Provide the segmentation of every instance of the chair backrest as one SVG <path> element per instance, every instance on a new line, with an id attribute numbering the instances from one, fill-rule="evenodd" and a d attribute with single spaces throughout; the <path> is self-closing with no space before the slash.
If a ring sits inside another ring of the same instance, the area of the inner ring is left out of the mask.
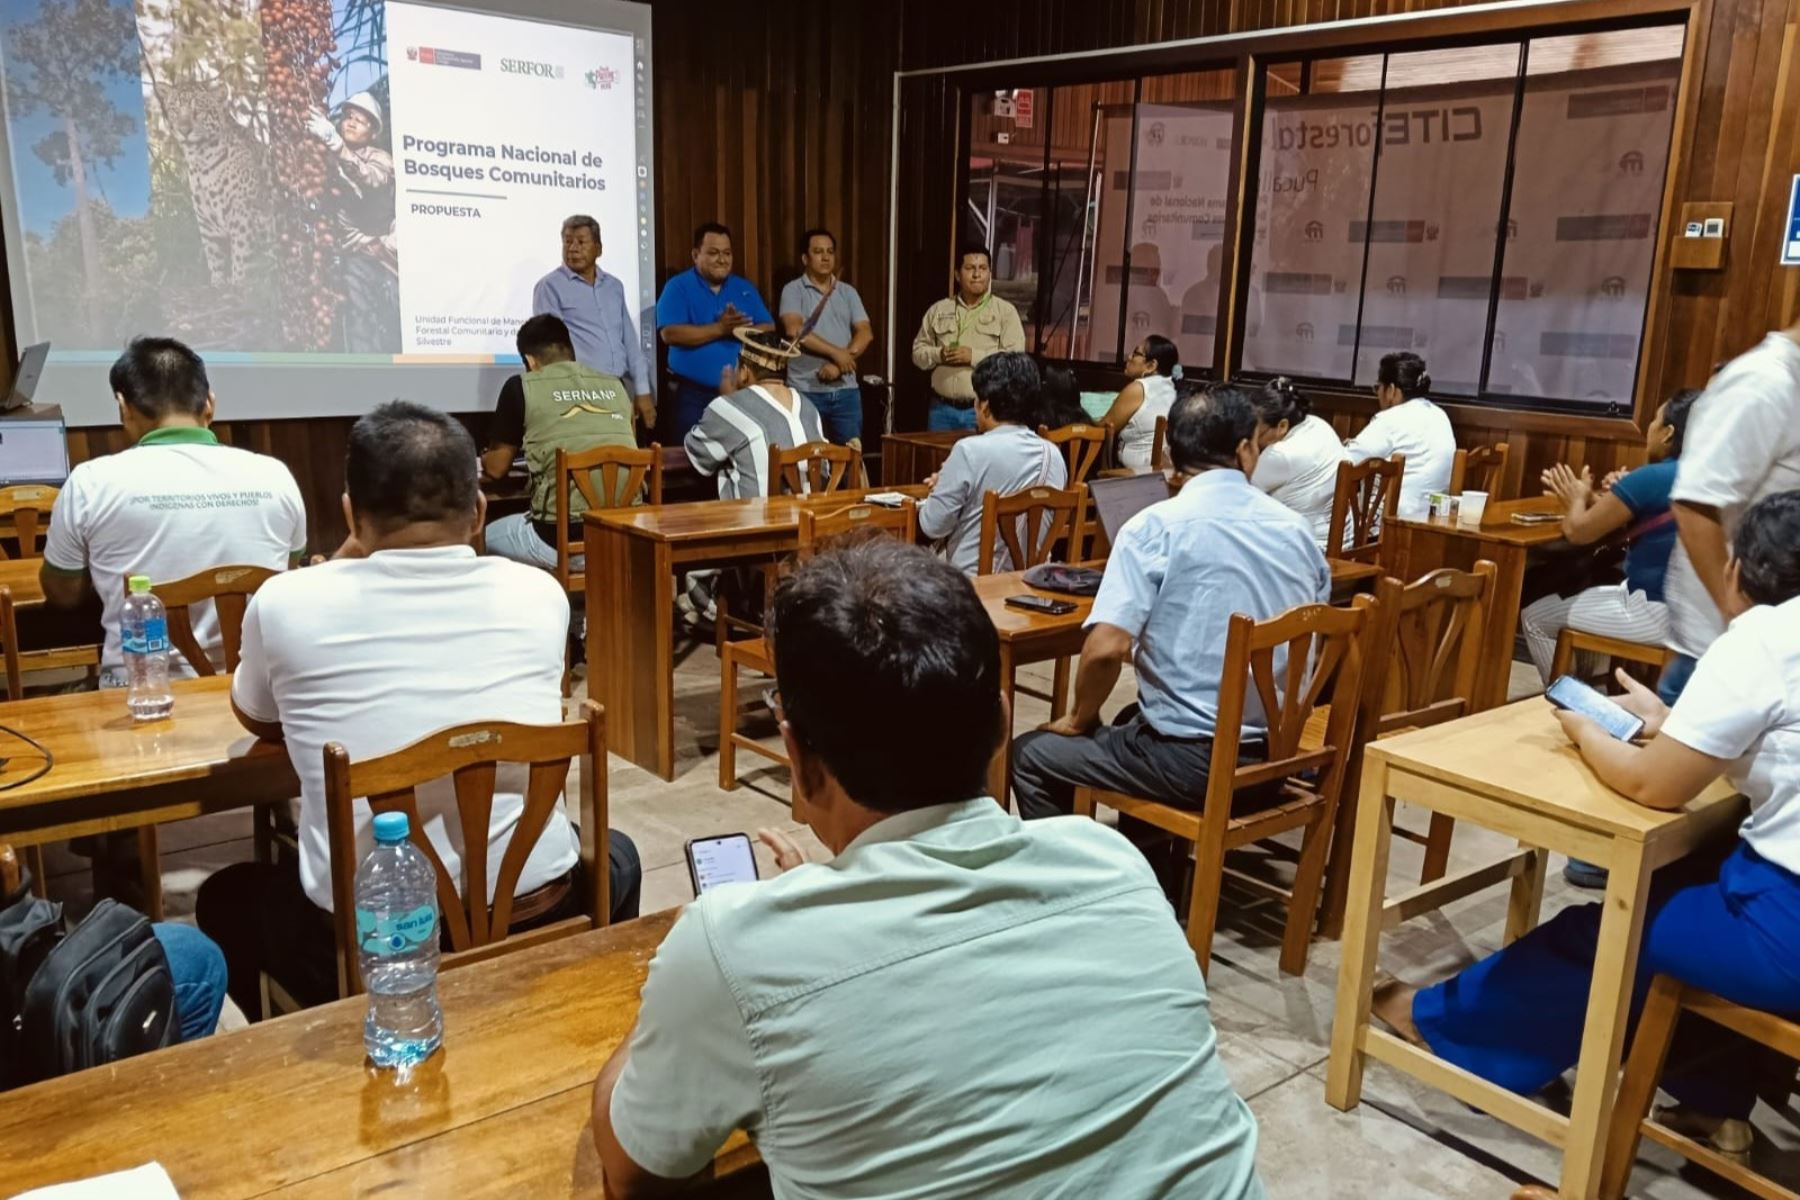
<path id="1" fill-rule="evenodd" d="M 58 487 L 40 484 L 22 484 L 0 488 L 0 521 L 9 521 L 18 546 L 19 556 L 26 559 L 40 557 L 47 518 L 59 493 Z M 11 557 L 0 543 L 0 561 Z"/>
<path id="2" fill-rule="evenodd" d="M 23 697 L 22 676 L 18 644 L 18 634 L 15 610 L 10 587 L 0 586 L 0 639 L 4 643 L 0 650 L 4 657 L 6 696 L 7 700 L 19 700 Z"/>
<path id="3" fill-rule="evenodd" d="M 1487 492 L 1490 503 L 1505 499 L 1506 469 L 1509 453 L 1509 444 L 1502 442 L 1469 449 L 1459 449 L 1455 451 L 1448 491 L 1454 494 L 1469 489 Z"/>
<path id="4" fill-rule="evenodd" d="M 1241 612 L 1230 617 L 1213 750 L 1215 764 L 1239 762 L 1243 717 L 1254 694 L 1266 721 L 1265 749 L 1260 761 L 1243 762 L 1233 770 L 1215 770 L 1209 776 L 1205 805 L 1209 814 L 1222 804 L 1228 813 L 1233 794 L 1244 789 L 1315 772 L 1309 791 L 1330 801 L 1341 787 L 1355 734 L 1357 705 L 1332 703 L 1322 741 L 1315 748 L 1302 748 L 1302 733 L 1323 696 L 1359 696 L 1369 655 L 1369 636 L 1379 611 L 1378 599 L 1358 595 L 1348 609 L 1322 604 L 1303 605 L 1259 623 Z"/>
<path id="5" fill-rule="evenodd" d="M 263 583 L 278 572 L 252 564 L 214 566 L 177 581 L 152 584 L 152 591 L 163 603 L 167 611 L 169 640 L 199 676 L 210 676 L 218 673 L 195 636 L 191 606 L 208 601 L 214 603 L 224 654 L 226 672 L 234 671 L 239 661 L 243 620 L 249 599 Z"/>
<path id="6" fill-rule="evenodd" d="M 798 536 L 798 559 L 810 558 L 827 542 L 879 533 L 893 536 L 908 544 L 915 542 L 917 537 L 916 503 L 909 499 L 897 507 L 864 503 L 854 504 L 824 512 L 802 509 L 799 515 Z"/>
<path id="7" fill-rule="evenodd" d="M 354 763 L 341 743 L 324 746 L 325 790 L 340 996 L 363 990 L 357 963 L 354 877 L 358 866 L 354 800 L 366 796 L 372 814 L 400 810 L 408 814 L 412 842 L 435 868 L 441 926 L 452 947 L 446 966 L 490 956 L 510 933 L 517 884 L 527 860 L 562 797 L 572 761 L 581 759 L 583 891 L 587 914 L 547 927 L 544 937 L 605 925 L 610 913 L 604 714 L 597 702 L 584 701 L 580 720 L 540 726 L 499 721 L 470 723 L 442 729 L 390 754 Z M 452 781 L 462 842 L 462 880 L 453 879 L 424 831 L 416 789 L 447 777 Z M 500 864 L 491 912 L 487 905 L 490 831 L 498 768 L 500 763 L 529 765 L 523 808 Z"/>
<path id="8" fill-rule="evenodd" d="M 1428 727 L 1477 712 L 1476 683 L 1481 667 L 1481 643 L 1495 589 L 1497 569 L 1493 561 L 1479 560 L 1470 573 L 1448 568 L 1432 571 L 1407 586 L 1388 576 L 1378 581 L 1376 592 L 1382 618 L 1375 671 L 1364 698 L 1367 736 L 1375 738 L 1399 729 Z"/>
<path id="9" fill-rule="evenodd" d="M 1405 463 L 1404 455 L 1396 455 L 1392 459 L 1370 458 L 1359 464 L 1339 463 L 1325 550 L 1326 556 L 1345 560 L 1371 562 L 1379 557 L 1381 531 L 1395 519 Z"/>
<path id="10" fill-rule="evenodd" d="M 1167 470 L 1173 465 L 1166 456 L 1168 420 L 1167 415 L 1161 415 L 1156 418 L 1154 427 L 1150 465 L 1151 470 Z"/>
<path id="11" fill-rule="evenodd" d="M 852 447 L 836 445 L 825 440 L 801 444 L 790 449 L 771 445 L 768 484 L 768 495 L 830 492 L 866 486 L 860 451 Z"/>
<path id="12" fill-rule="evenodd" d="M 1052 444 L 1061 447 L 1066 457 L 1068 486 L 1086 482 L 1089 476 L 1107 455 L 1112 433 L 1109 427 L 1101 424 L 1077 423 L 1054 429 L 1042 425 L 1038 429 L 1039 435 Z"/>
<path id="13" fill-rule="evenodd" d="M 555 458 L 556 488 L 557 566 L 554 572 L 566 591 L 571 581 L 571 561 L 575 552 L 568 532 L 572 517 L 571 485 L 578 490 L 589 510 L 628 506 L 647 493 L 648 504 L 661 505 L 663 485 L 663 457 L 661 445 L 654 443 L 644 449 L 605 445 L 574 453 L 558 448 Z M 593 476 L 600 475 L 598 487 Z"/>
<path id="14" fill-rule="evenodd" d="M 977 574 L 992 574 L 996 545 L 1003 545 L 1009 554 L 1012 570 L 1023 570 L 1047 561 L 1057 543 L 1080 548 L 1085 536 L 1086 486 L 1078 484 L 1064 490 L 1038 485 L 1004 497 L 992 491 L 984 494 L 979 541 Z"/>

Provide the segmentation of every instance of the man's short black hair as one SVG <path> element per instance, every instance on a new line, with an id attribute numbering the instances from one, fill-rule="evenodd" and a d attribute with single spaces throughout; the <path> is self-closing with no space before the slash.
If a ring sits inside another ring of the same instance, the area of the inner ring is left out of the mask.
<path id="1" fill-rule="evenodd" d="M 833 249 L 836 249 L 836 240 L 835 235 L 830 229 L 822 227 L 814 227 L 806 230 L 802 233 L 799 243 L 799 250 L 800 256 L 803 260 L 810 252 L 810 243 L 816 237 L 825 237 L 831 242 Z"/>
<path id="2" fill-rule="evenodd" d="M 1686 430 L 1693 406 L 1703 396 L 1701 389 L 1680 389 L 1666 400 L 1663 413 L 1664 424 L 1671 430 L 1672 435 L 1669 450 L 1670 458 L 1679 457 L 1684 445 Z"/>
<path id="3" fill-rule="evenodd" d="M 358 420 L 350 432 L 346 465 L 346 488 L 357 517 L 387 528 L 418 522 L 433 522 L 473 516 L 477 505 L 478 456 L 472 437 L 460 423 L 448 415 L 411 402 L 398 400 L 384 404 Z"/>
<path id="4" fill-rule="evenodd" d="M 566 324 L 559 316 L 546 313 L 533 316 L 522 324 L 516 336 L 516 348 L 521 357 L 528 357 L 540 360 L 565 361 L 575 359 L 575 353 L 571 336 Z"/>
<path id="5" fill-rule="evenodd" d="M 797 742 L 816 755 L 858 805 L 890 814 L 989 795 L 988 768 L 1002 736 L 998 641 L 994 627 L 966 575 L 924 549 L 881 536 L 822 553 L 801 565 L 777 588 L 769 626 L 782 712 Z"/>
<path id="6" fill-rule="evenodd" d="M 109 379 L 111 388 L 135 411 L 148 418 L 157 419 L 172 415 L 197 415 L 204 411 L 210 395 L 210 387 L 204 363 L 200 356 L 185 344 L 170 337 L 138 337 L 132 341 L 111 367 Z"/>
<path id="7" fill-rule="evenodd" d="M 1752 505 L 1743 515 L 1734 536 L 1733 553 L 1739 568 L 1739 588 L 1746 598 L 1759 605 L 1780 605 L 1800 595 L 1800 489 L 1770 495 Z"/>
<path id="8" fill-rule="evenodd" d="M 1240 466 L 1237 456 L 1238 446 L 1257 435 L 1258 417 L 1255 401 L 1248 389 L 1238 384 L 1222 383 L 1209 385 L 1178 386 L 1178 395 L 1168 415 L 1167 441 L 1172 462 L 1177 471 L 1189 473 L 1212 467 L 1235 468 Z"/>
<path id="9" fill-rule="evenodd" d="M 707 235 L 712 234 L 722 235 L 728 240 L 734 241 L 731 229 L 724 224 L 714 221 L 708 221 L 697 226 L 694 233 L 692 246 L 694 250 L 700 250 Z"/>
<path id="10" fill-rule="evenodd" d="M 1042 382 L 1036 363 L 1027 352 L 1002 352 L 990 354 L 973 368 L 971 381 L 977 397 L 987 405 L 996 421 L 1032 424 L 1037 421 L 1041 408 Z"/>
<path id="11" fill-rule="evenodd" d="M 991 266 L 992 256 L 987 246 L 979 240 L 969 239 L 960 243 L 957 250 L 955 269 L 960 271 L 966 258 L 971 255 L 980 255 L 988 259 Z"/>

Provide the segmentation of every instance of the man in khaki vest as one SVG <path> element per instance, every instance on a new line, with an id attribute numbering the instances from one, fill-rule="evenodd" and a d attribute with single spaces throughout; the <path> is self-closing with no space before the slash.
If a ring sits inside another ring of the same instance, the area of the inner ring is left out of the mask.
<path id="1" fill-rule="evenodd" d="M 489 481 L 503 479 L 522 445 L 530 474 L 530 506 L 528 512 L 501 518 L 486 526 L 487 551 L 532 565 L 556 567 L 555 457 L 559 448 L 573 453 L 605 445 L 636 448 L 634 400 L 623 380 L 577 363 L 568 327 L 560 317 L 542 313 L 526 321 L 517 334 L 517 345 L 528 371 L 507 381 L 497 404 L 488 448 L 481 456 L 482 473 Z M 578 489 L 570 488 L 571 537 L 579 544 L 578 518 L 588 505 Z"/>

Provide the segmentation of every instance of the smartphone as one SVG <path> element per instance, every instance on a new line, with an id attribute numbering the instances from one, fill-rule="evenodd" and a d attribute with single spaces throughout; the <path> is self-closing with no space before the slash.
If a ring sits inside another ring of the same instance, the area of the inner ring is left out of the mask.
<path id="1" fill-rule="evenodd" d="M 685 845 L 685 854 L 696 896 L 722 883 L 757 880 L 758 874 L 751 838 L 744 832 L 688 840 Z"/>
<path id="2" fill-rule="evenodd" d="M 1075 611 L 1077 607 L 1073 602 L 1031 594 L 1019 594 L 1004 598 L 1004 603 L 1008 606 L 1049 615 L 1062 615 Z"/>
<path id="3" fill-rule="evenodd" d="M 1545 694 L 1547 699 L 1558 708 L 1585 716 L 1594 721 L 1610 735 L 1621 741 L 1630 741 L 1640 733 L 1644 726 L 1643 720 L 1627 711 L 1611 699 L 1585 683 L 1569 675 L 1564 675 L 1552 682 Z"/>

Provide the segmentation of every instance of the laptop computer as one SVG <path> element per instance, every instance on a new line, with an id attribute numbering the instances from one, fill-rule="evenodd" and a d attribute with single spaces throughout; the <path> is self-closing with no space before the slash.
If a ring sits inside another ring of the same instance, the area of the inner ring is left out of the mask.
<path id="1" fill-rule="evenodd" d="M 1116 544 L 1120 531 L 1131 518 L 1146 507 L 1170 499 L 1172 494 L 1167 478 L 1161 471 L 1143 474 L 1092 478 L 1087 484 L 1100 522 L 1109 542 Z"/>
<path id="2" fill-rule="evenodd" d="M 28 347 L 23 351 L 15 374 L 10 392 L 0 404 L 0 412 L 30 405 L 42 374 L 51 343 L 45 342 Z"/>

